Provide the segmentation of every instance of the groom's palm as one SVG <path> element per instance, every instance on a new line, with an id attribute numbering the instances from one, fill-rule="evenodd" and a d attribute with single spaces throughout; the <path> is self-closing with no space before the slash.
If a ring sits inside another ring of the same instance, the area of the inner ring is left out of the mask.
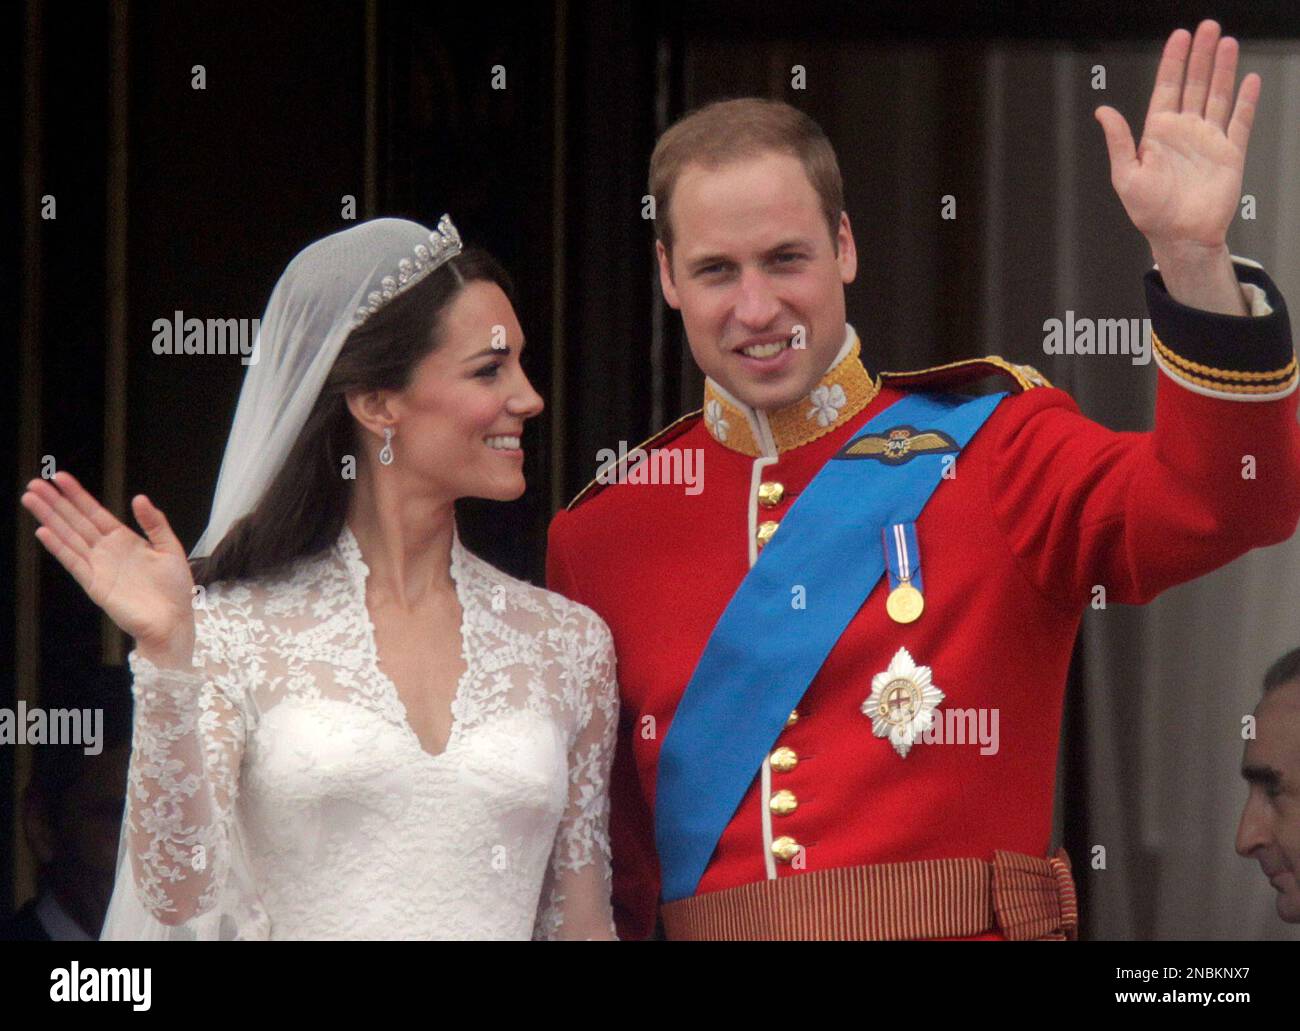
<path id="1" fill-rule="evenodd" d="M 1172 239 L 1211 247 L 1221 243 L 1234 216 L 1242 183 L 1244 155 L 1219 128 L 1199 115 L 1187 112 L 1158 112 L 1147 121 L 1137 153 L 1137 162 L 1115 172 L 1114 186 L 1133 224 L 1148 238 Z"/>

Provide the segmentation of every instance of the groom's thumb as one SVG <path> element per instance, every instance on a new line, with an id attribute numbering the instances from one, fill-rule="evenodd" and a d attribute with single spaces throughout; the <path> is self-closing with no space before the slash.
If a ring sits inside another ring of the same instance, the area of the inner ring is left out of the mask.
<path id="1" fill-rule="evenodd" d="M 1095 110 L 1094 115 L 1103 129 L 1110 159 L 1112 175 L 1112 181 L 1132 163 L 1136 160 L 1136 150 L 1129 126 L 1123 116 L 1113 107 L 1102 105 Z"/>

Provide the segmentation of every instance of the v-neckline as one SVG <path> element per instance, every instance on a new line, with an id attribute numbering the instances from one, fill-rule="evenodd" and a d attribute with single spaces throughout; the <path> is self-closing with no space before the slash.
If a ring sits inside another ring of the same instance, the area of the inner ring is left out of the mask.
<path id="1" fill-rule="evenodd" d="M 411 722 L 407 708 L 394 681 L 383 670 L 379 656 L 374 626 L 366 601 L 366 586 L 370 571 L 361 553 L 359 542 L 345 520 L 339 548 L 354 579 L 356 604 L 360 607 L 366 639 L 365 643 L 371 669 L 377 681 L 387 692 L 402 728 L 426 760 L 435 762 L 448 755 L 459 742 L 462 723 L 457 714 L 471 671 L 468 636 L 469 618 L 469 594 L 464 583 L 464 554 L 454 519 L 449 572 L 453 582 L 461 615 L 459 629 L 461 660 L 464 668 L 459 677 L 450 702 L 450 720 L 447 739 L 441 751 L 434 753 L 425 748 Z"/>

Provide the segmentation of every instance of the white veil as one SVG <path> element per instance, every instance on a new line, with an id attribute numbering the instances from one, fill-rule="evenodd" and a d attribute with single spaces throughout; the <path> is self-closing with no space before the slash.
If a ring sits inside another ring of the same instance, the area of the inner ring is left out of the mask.
<path id="1" fill-rule="evenodd" d="M 310 244 L 291 261 L 273 290 L 258 333 L 221 467 L 208 525 L 191 554 L 191 559 L 209 555 L 236 521 L 252 510 L 281 466 L 307 418 L 349 332 L 382 305 L 461 250 L 460 236 L 445 213 L 434 232 L 415 222 L 389 218 L 368 221 Z"/>
<path id="2" fill-rule="evenodd" d="M 392 299 L 462 250 L 460 235 L 446 213 L 433 230 L 411 221 L 386 217 L 364 222 L 316 241 L 293 258 L 274 287 L 254 343 L 222 462 L 208 524 L 189 557 L 207 557 L 237 521 L 253 510 L 279 470 L 303 426 L 349 333 Z M 267 937 L 270 926 L 258 900 L 245 853 L 236 811 L 230 830 L 230 870 L 217 905 L 203 916 L 174 927 L 161 924 L 142 906 L 136 893 L 125 817 L 120 838 L 114 891 L 101 934 L 101 940 L 181 940 Z"/>

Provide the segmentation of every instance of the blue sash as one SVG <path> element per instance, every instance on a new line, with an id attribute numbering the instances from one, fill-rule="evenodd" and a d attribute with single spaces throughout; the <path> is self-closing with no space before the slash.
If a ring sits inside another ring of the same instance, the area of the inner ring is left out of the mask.
<path id="1" fill-rule="evenodd" d="M 660 752 L 654 816 L 664 902 L 693 895 L 721 836 L 792 711 L 885 569 L 880 530 L 888 524 L 914 522 L 942 479 L 945 457 L 963 448 L 1006 394 L 977 397 L 920 393 L 907 395 L 875 416 L 822 468 L 794 503 L 721 615 L 678 705 Z M 910 435 L 919 443 L 914 449 L 895 438 Z"/>

